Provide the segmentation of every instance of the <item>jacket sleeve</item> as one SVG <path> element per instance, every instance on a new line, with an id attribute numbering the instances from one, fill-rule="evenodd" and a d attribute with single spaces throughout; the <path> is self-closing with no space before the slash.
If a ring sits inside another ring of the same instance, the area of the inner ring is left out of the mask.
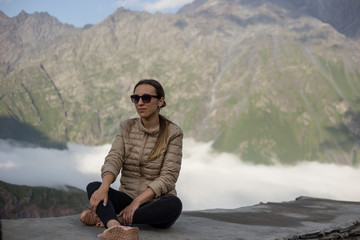
<path id="1" fill-rule="evenodd" d="M 159 177 L 149 184 L 149 186 L 155 193 L 155 198 L 162 196 L 175 189 L 175 184 L 179 176 L 180 171 L 181 167 L 182 155 L 182 145 L 183 135 L 182 130 L 177 126 L 176 129 L 169 139 L 167 148 L 164 157 L 163 165 L 162 166 Z"/>
<path id="2" fill-rule="evenodd" d="M 104 163 L 101 169 L 101 177 L 102 177 L 107 174 L 111 174 L 114 176 L 114 180 L 116 179 L 123 165 L 124 159 L 125 150 L 124 139 L 124 123 L 122 123 L 121 125 L 120 123 L 120 128 L 115 140 L 108 154 L 105 159 Z"/>

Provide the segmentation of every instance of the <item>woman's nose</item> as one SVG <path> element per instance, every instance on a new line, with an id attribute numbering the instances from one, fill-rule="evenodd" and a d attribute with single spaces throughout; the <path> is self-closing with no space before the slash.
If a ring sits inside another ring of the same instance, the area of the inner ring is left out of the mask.
<path id="1" fill-rule="evenodd" d="M 143 98 L 140 98 L 138 104 L 143 105 L 144 103 L 142 99 Z"/>

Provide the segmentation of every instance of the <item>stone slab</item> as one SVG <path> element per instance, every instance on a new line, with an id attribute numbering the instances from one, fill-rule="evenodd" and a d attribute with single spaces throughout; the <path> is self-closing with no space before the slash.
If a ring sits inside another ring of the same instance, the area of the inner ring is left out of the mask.
<path id="1" fill-rule="evenodd" d="M 305 197 L 299 197 L 295 201 L 276 203 L 268 203 L 234 209 L 218 209 L 199 211 L 184 211 L 174 226 L 168 229 L 156 229 L 149 226 L 140 226 L 140 240 L 197 239 L 236 239 L 240 240 L 255 239 L 335 239 L 340 236 L 344 239 L 360 239 L 360 202 L 351 202 Z M 79 221 L 79 214 L 65 217 L 2 220 L 2 232 L 4 240 L 19 240 L 40 239 L 85 240 L 98 239 L 97 234 L 101 233 L 104 229 L 86 226 Z"/>

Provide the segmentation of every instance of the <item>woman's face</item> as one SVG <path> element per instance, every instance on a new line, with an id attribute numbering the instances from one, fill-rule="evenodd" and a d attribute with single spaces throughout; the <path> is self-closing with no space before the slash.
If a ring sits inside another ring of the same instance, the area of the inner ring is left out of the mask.
<path id="1" fill-rule="evenodd" d="M 143 98 L 140 98 L 138 103 L 135 103 L 135 105 L 138 115 L 143 119 L 149 120 L 154 117 L 158 117 L 159 110 L 158 110 L 164 103 L 164 96 L 159 99 L 154 97 L 152 97 L 150 102 L 148 103 L 144 103 L 142 99 Z M 142 95 L 147 94 L 155 96 L 157 95 L 156 90 L 152 85 L 146 84 L 142 84 L 138 86 L 137 86 L 134 92 L 135 95 L 144 96 Z"/>

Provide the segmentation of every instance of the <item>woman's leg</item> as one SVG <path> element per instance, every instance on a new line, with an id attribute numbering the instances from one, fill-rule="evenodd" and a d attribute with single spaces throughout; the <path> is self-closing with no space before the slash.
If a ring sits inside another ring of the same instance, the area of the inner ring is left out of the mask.
<path id="1" fill-rule="evenodd" d="M 100 202 L 98 206 L 97 205 L 96 214 L 106 227 L 106 223 L 110 220 L 114 220 L 118 221 L 116 215 L 119 213 L 127 206 L 132 202 L 132 198 L 125 194 L 112 188 L 110 188 L 108 194 L 108 200 L 107 207 L 103 206 L 103 202 Z M 88 183 L 87 190 L 88 198 L 90 199 L 93 193 L 100 187 L 101 183 L 102 182 L 93 182 L 89 184 Z"/>
<path id="2" fill-rule="evenodd" d="M 148 224 L 154 227 L 161 228 L 167 228 L 174 224 L 180 215 L 182 210 L 182 202 L 178 197 L 169 195 L 163 197 L 158 200 L 144 205 L 139 208 L 135 211 L 133 220 L 133 224 Z"/>

